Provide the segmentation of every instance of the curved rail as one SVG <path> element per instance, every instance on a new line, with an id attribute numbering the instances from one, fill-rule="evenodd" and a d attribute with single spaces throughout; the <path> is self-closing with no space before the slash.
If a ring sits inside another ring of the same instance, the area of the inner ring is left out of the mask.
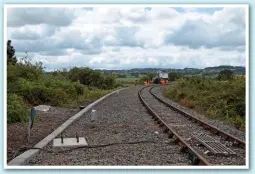
<path id="1" fill-rule="evenodd" d="M 215 134 L 221 136 L 226 140 L 234 141 L 235 144 L 240 147 L 245 148 L 245 142 L 230 134 L 221 130 L 214 126 L 207 123 L 200 119 L 195 117 L 180 109 L 174 106 L 163 100 L 154 94 L 153 94 L 151 90 L 157 86 L 153 86 L 155 87 L 151 87 L 151 89 L 149 91 L 151 95 L 164 104 L 172 109 L 172 110 L 177 111 L 177 112 L 198 123 L 206 129 L 208 129 Z"/>
<path id="2" fill-rule="evenodd" d="M 169 134 L 169 138 L 174 138 L 177 143 L 181 146 L 181 149 L 179 149 L 183 152 L 187 152 L 192 158 L 192 164 L 195 165 L 212 165 L 202 156 L 193 148 L 187 143 L 186 143 L 184 139 L 179 136 L 171 127 L 166 124 L 156 112 L 154 112 L 152 108 L 146 103 L 141 94 L 141 92 L 144 88 L 148 88 L 146 87 L 144 87 L 138 91 L 138 96 L 142 103 L 151 114 L 153 119 L 162 127 L 164 127 L 164 132 Z"/>

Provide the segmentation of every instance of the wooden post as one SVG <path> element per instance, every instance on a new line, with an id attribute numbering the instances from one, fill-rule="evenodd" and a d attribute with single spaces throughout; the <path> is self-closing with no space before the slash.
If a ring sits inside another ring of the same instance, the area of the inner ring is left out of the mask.
<path id="1" fill-rule="evenodd" d="M 29 145 L 30 141 L 30 137 L 31 123 L 31 116 L 29 116 L 29 120 L 28 129 L 28 137 L 27 142 Z"/>
<path id="2" fill-rule="evenodd" d="M 33 106 L 30 110 L 29 120 L 28 129 L 28 141 L 27 141 L 29 145 L 30 141 L 31 131 L 35 117 L 36 117 L 36 111 L 34 107 Z"/>

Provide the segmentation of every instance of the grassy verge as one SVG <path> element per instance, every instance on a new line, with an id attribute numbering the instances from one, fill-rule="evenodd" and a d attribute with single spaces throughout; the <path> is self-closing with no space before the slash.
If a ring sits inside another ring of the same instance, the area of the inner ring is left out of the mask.
<path id="1" fill-rule="evenodd" d="M 128 77 L 126 78 L 117 78 L 116 80 L 119 85 L 125 87 L 129 87 L 135 85 L 136 80 L 138 84 L 139 78 L 133 77 Z"/>
<path id="2" fill-rule="evenodd" d="M 109 93 L 110 93 L 120 88 L 115 88 L 117 89 L 105 90 L 96 89 L 90 90 L 87 89 L 85 90 L 83 95 L 78 95 L 78 101 L 76 97 L 76 100 L 69 101 L 69 102 L 64 104 L 63 107 L 72 108 L 76 108 L 77 106 L 79 107 L 80 105 L 84 105 L 84 103 L 93 101 L 98 99 Z"/>
<path id="3" fill-rule="evenodd" d="M 244 130 L 245 128 L 245 78 L 239 77 L 233 80 L 229 81 L 220 81 L 212 79 L 195 78 L 191 78 L 181 79 L 175 82 L 175 85 L 166 89 L 164 93 L 166 97 L 176 101 L 182 105 L 195 110 L 211 118 L 216 119 L 228 124 L 234 125 L 237 129 Z"/>

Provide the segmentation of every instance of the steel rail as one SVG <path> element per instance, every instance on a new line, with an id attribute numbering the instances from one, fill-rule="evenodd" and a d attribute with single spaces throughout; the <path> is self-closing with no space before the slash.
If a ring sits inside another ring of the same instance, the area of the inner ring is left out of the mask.
<path id="1" fill-rule="evenodd" d="M 138 96 L 142 103 L 146 108 L 152 116 L 153 119 L 158 123 L 160 127 L 164 127 L 164 132 L 169 134 L 169 138 L 174 138 L 175 140 L 181 147 L 180 151 L 183 152 L 187 152 L 192 158 L 192 164 L 195 165 L 212 165 L 202 156 L 193 148 L 182 138 L 166 123 L 165 123 L 159 115 L 147 104 L 142 96 L 141 91 L 148 87 L 144 87 L 138 91 Z"/>
<path id="2" fill-rule="evenodd" d="M 151 90 L 157 86 L 153 86 L 155 87 L 151 87 L 149 91 L 152 96 L 156 98 L 156 99 L 172 109 L 173 110 L 181 114 L 182 115 L 186 116 L 187 118 L 192 120 L 196 122 L 202 126 L 206 129 L 208 129 L 213 133 L 220 136 L 224 137 L 225 141 L 226 140 L 234 141 L 235 144 L 240 147 L 245 148 L 245 145 L 246 143 L 238 138 L 228 133 L 221 130 L 214 126 L 207 123 L 200 119 L 195 117 L 184 111 L 174 106 L 163 100 L 154 94 Z"/>

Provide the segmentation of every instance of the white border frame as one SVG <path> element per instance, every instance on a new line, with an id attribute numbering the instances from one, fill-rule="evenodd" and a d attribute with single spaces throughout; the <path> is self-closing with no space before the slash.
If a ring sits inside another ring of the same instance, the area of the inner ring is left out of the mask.
<path id="1" fill-rule="evenodd" d="M 249 119 L 249 4 L 35 4 L 4 4 L 4 80 L 4 97 L 4 169 L 249 169 L 249 124 L 250 126 Z M 246 41 L 245 39 L 246 47 L 246 148 L 246 166 L 8 166 L 7 163 L 7 150 L 6 152 L 7 144 L 7 99 L 7 75 L 7 65 L 6 67 L 7 57 L 6 46 L 7 40 L 7 8 L 22 8 L 26 7 L 30 8 L 37 7 L 53 7 L 70 8 L 79 7 L 77 8 L 86 7 L 121 7 L 119 6 L 134 7 L 205 7 L 209 8 L 218 7 L 241 7 L 245 8 L 246 12 Z"/>

